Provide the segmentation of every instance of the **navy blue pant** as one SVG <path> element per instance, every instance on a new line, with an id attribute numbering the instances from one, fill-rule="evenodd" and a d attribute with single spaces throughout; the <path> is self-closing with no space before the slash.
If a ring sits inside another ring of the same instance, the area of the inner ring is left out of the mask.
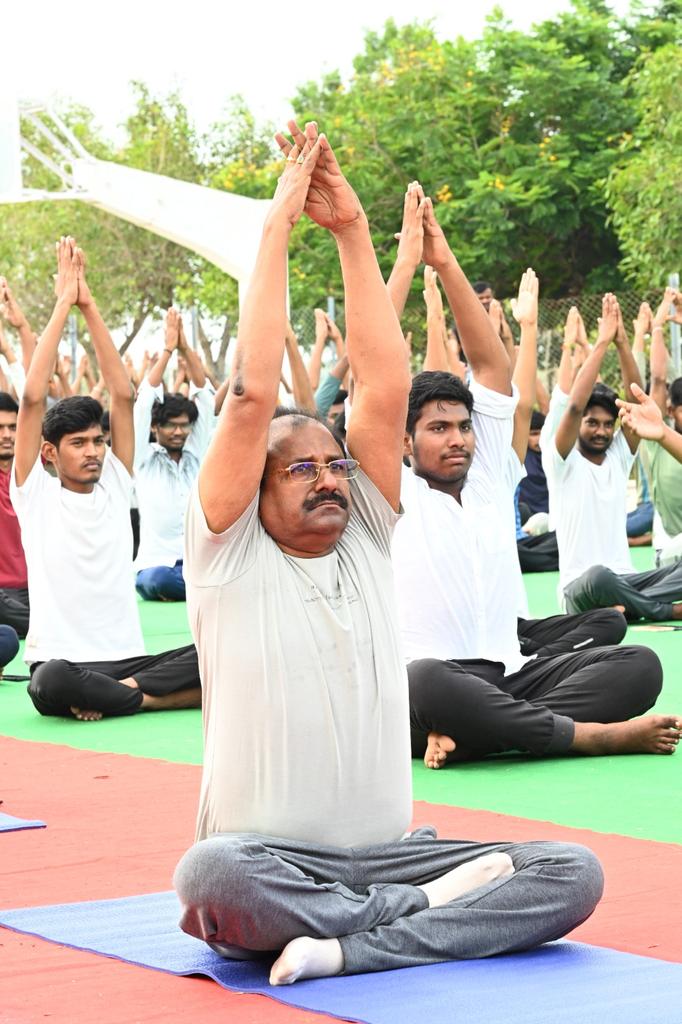
<path id="1" fill-rule="evenodd" d="M 12 660 L 18 652 L 19 648 L 19 639 L 17 633 L 11 626 L 5 625 L 0 625 L 0 670 Z"/>
<path id="2" fill-rule="evenodd" d="M 185 601 L 186 597 L 185 583 L 183 573 L 183 560 L 179 559 L 173 567 L 163 566 L 153 567 L 138 571 L 136 579 L 136 588 L 141 597 L 145 600 L 156 600 Z"/>

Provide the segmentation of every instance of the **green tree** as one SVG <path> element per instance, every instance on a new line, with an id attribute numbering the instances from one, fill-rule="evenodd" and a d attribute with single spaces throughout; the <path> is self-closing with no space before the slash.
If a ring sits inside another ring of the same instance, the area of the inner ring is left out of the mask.
<path id="1" fill-rule="evenodd" d="M 635 108 L 640 118 L 636 135 L 625 139 L 622 146 L 622 162 L 612 170 L 608 185 L 608 197 L 623 253 L 621 268 L 634 285 L 645 287 L 655 282 L 662 285 L 665 274 L 682 269 L 682 238 L 678 229 L 682 221 L 682 110 L 674 97 L 682 94 L 682 50 L 671 44 L 646 55 L 631 77 Z"/>

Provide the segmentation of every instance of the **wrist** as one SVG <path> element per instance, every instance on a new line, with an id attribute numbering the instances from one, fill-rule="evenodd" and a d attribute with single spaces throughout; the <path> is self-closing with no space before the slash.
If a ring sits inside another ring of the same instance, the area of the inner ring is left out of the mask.
<path id="1" fill-rule="evenodd" d="M 656 332 L 657 331 L 664 332 L 664 328 L 662 324 L 654 322 L 653 326 L 652 327 L 652 333 Z"/>
<path id="2" fill-rule="evenodd" d="M 441 275 L 449 270 L 456 269 L 461 269 L 453 253 L 449 249 L 448 252 L 441 258 L 432 261 L 431 265 L 436 272 Z"/>
<path id="3" fill-rule="evenodd" d="M 364 212 L 360 209 L 355 219 L 334 229 L 330 229 L 332 234 L 336 240 L 338 245 L 348 242 L 352 243 L 358 240 L 365 240 L 365 238 L 370 236 L 368 220 Z"/>

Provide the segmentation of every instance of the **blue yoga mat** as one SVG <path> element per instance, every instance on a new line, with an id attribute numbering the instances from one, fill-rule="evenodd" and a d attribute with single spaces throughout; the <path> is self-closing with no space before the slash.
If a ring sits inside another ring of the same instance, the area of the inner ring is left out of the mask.
<path id="1" fill-rule="evenodd" d="M 267 995 L 293 1006 L 368 1024 L 421 1024 L 432 1019 L 455 1024 L 600 1024 L 609 1019 L 622 1024 L 678 1024 L 682 1019 L 682 965 L 670 963 L 573 942 L 555 942 L 532 952 L 474 961 L 464 961 L 379 973 L 299 982 L 289 987 L 269 987 L 267 963 L 227 961 L 212 952 L 204 943 L 183 934 L 178 927 L 179 907 L 175 893 L 169 892 L 122 899 L 0 911 L 0 925 L 66 945 L 179 975 L 204 974 L 230 990 Z"/>
<path id="2" fill-rule="evenodd" d="M 4 813 L 0 813 L 0 832 L 5 831 L 13 831 L 26 829 L 45 828 L 47 823 L 39 820 L 29 820 L 16 817 Z"/>

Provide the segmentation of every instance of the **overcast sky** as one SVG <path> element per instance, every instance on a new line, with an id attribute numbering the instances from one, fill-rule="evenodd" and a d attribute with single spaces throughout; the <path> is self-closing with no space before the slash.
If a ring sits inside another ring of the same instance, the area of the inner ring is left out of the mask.
<path id="1" fill-rule="evenodd" d="M 293 0 L 288 3 L 233 1 L 216 10 L 215 0 L 152 0 L 70 0 L 67 4 L 46 0 L 34 0 L 30 3 L 8 0 L 3 5 L 3 50 L 0 62 L 0 88 L 22 100 L 45 102 L 54 97 L 70 98 L 89 106 L 110 136 L 124 120 L 132 105 L 128 82 L 138 78 L 157 92 L 177 86 L 200 128 L 219 118 L 227 99 L 241 92 L 259 118 L 284 122 L 291 112 L 289 101 L 297 85 L 337 68 L 347 72 L 355 55 L 361 51 L 365 30 L 379 30 L 389 16 L 402 25 L 415 18 L 432 19 L 440 38 L 477 37 L 494 2 L 490 0 L 477 4 L 460 0 L 410 0 L 343 0 L 339 3 Z M 568 0 L 504 0 L 501 5 L 514 26 L 525 28 L 570 6 Z M 627 8 L 626 0 L 612 0 L 612 6 L 621 12 Z"/>

